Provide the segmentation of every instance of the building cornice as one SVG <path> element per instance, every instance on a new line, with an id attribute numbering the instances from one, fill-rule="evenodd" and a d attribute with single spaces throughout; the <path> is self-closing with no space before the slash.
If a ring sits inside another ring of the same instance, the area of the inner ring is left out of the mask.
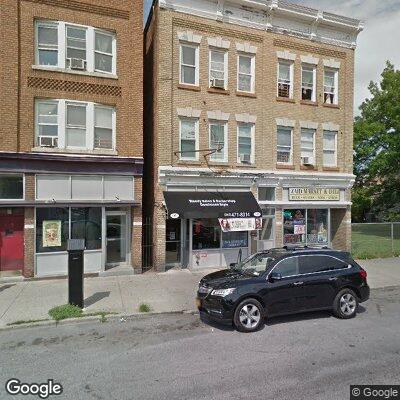
<path id="1" fill-rule="evenodd" d="M 180 0 L 158 0 L 161 8 L 228 23 L 297 37 L 347 48 L 355 48 L 358 34 L 363 30 L 364 26 L 360 20 L 338 15 L 288 2 L 283 0 Z"/>

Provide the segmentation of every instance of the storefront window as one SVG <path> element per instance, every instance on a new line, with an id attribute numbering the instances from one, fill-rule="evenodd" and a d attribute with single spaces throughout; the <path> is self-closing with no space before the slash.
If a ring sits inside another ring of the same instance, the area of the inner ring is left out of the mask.
<path id="1" fill-rule="evenodd" d="M 217 219 L 194 219 L 192 225 L 193 223 L 193 250 L 212 249 L 220 249 L 221 228 Z"/>
<path id="2" fill-rule="evenodd" d="M 328 245 L 329 241 L 328 229 L 329 213 L 329 209 L 309 209 L 305 210 L 301 209 L 293 209 L 291 210 L 284 210 L 284 244 Z"/>
<path id="3" fill-rule="evenodd" d="M 69 208 L 36 208 L 36 253 L 42 253 L 62 251 L 67 251 L 67 241 L 69 237 Z"/>
<path id="4" fill-rule="evenodd" d="M 306 244 L 306 210 L 302 209 L 294 209 L 292 210 L 284 210 L 284 244 Z"/>
<path id="5" fill-rule="evenodd" d="M 71 208 L 71 239 L 85 239 L 85 245 L 87 250 L 96 250 L 102 248 L 102 209 L 98 207 L 96 208 Z"/>
<path id="6" fill-rule="evenodd" d="M 67 251 L 67 242 L 69 238 L 76 239 L 85 239 L 85 245 L 87 250 L 97 250 L 102 248 L 102 209 L 99 207 L 95 208 L 36 208 L 36 252 L 41 253 L 63 251 Z"/>
<path id="7" fill-rule="evenodd" d="M 225 248 L 233 248 L 248 247 L 248 232 L 246 231 L 240 231 L 238 232 L 223 232 L 222 237 L 222 247 Z"/>
<path id="8" fill-rule="evenodd" d="M 23 199 L 23 175 L 0 175 L 0 200 L 8 200 L 6 199 L 16 200 Z"/>
<path id="9" fill-rule="evenodd" d="M 328 209 L 308 209 L 307 212 L 307 244 L 328 244 Z"/>

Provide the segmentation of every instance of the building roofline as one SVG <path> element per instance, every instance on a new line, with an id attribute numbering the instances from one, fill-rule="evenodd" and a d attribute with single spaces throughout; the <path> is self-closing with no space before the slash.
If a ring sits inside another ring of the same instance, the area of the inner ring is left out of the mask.
<path id="1" fill-rule="evenodd" d="M 163 9 L 174 11 L 228 23 L 292 36 L 342 47 L 355 48 L 357 36 L 364 28 L 364 23 L 360 20 L 308 7 L 283 0 L 213 0 L 214 6 L 204 0 L 187 0 L 176 2 L 172 0 L 154 0 L 145 27 L 146 32 L 152 20 L 154 8 L 159 7 Z M 248 13 L 247 17 L 243 18 L 243 13 Z M 236 8 L 237 14 L 232 12 Z"/>

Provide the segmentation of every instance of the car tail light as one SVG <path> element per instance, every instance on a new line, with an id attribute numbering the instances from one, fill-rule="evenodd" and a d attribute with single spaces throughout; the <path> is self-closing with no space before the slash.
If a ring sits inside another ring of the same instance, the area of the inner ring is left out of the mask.
<path id="1" fill-rule="evenodd" d="M 368 278 L 367 277 L 367 271 L 366 271 L 363 269 L 362 268 L 359 272 L 360 276 L 364 279 Z"/>

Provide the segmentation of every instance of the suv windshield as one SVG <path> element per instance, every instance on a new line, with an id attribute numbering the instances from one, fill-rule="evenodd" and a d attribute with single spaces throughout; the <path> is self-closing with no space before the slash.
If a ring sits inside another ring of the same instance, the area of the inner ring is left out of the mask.
<path id="1" fill-rule="evenodd" d="M 235 265 L 234 269 L 244 273 L 250 273 L 255 275 L 259 275 L 264 272 L 271 264 L 275 259 L 272 254 L 268 253 L 258 253 L 260 254 L 255 254 L 247 258 L 241 262 Z"/>

